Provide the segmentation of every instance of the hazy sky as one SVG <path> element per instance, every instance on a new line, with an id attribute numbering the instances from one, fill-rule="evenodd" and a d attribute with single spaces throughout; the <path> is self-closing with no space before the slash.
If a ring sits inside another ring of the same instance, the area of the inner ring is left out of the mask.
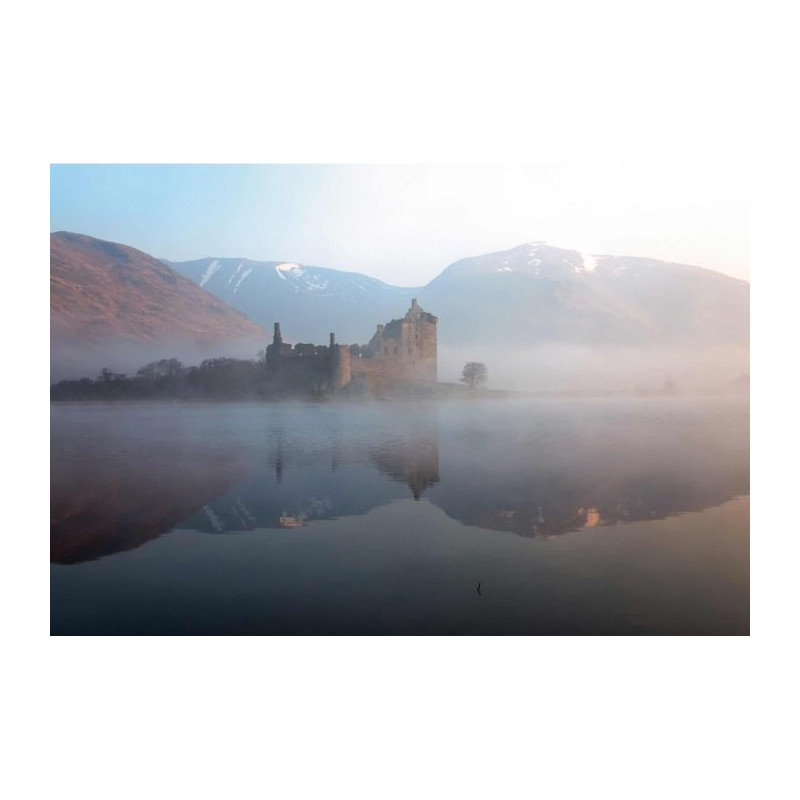
<path id="1" fill-rule="evenodd" d="M 181 261 L 209 256 L 247 257 L 259 260 L 285 260 L 363 272 L 393 284 L 411 286 L 424 284 L 455 260 L 536 240 L 597 254 L 640 255 L 700 265 L 749 280 L 749 203 L 746 178 L 731 165 L 675 164 L 656 160 L 646 165 L 623 164 L 498 166 L 224 165 L 51 165 L 51 231 L 69 230 L 131 245 L 158 257 Z"/>

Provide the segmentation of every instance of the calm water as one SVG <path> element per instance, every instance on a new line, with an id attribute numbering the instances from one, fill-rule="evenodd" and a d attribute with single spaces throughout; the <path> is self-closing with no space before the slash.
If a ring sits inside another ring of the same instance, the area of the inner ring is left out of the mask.
<path id="1" fill-rule="evenodd" d="M 749 407 L 744 400 L 661 399 L 411 404 L 53 405 L 51 413 L 51 631 L 55 634 L 749 634 Z"/>

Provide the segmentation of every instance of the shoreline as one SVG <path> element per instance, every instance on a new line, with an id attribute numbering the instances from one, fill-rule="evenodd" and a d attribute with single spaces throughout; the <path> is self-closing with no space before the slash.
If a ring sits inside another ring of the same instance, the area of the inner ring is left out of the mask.
<path id="1" fill-rule="evenodd" d="M 452 384 L 437 384 L 436 391 L 428 395 L 410 394 L 360 396 L 335 394 L 318 397 L 295 395 L 268 397 L 261 396 L 217 397 L 187 396 L 144 396 L 74 397 L 50 398 L 51 405 L 74 404 L 88 405 L 95 404 L 143 403 L 196 404 L 223 404 L 252 403 L 268 405 L 286 403 L 294 403 L 306 405 L 351 404 L 358 405 L 374 403 L 386 404 L 399 403 L 442 403 L 464 401 L 470 402 L 490 400 L 501 401 L 526 400 L 603 400 L 614 399 L 637 400 L 679 400 L 716 398 L 750 400 L 749 392 L 711 391 L 700 392 L 648 393 L 627 392 L 622 390 L 592 391 L 569 390 L 528 391 L 497 389 L 471 390 Z"/>

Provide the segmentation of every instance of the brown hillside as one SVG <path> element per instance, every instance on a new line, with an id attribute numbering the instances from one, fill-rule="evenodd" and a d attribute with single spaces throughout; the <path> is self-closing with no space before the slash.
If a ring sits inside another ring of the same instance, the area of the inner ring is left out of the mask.
<path id="1" fill-rule="evenodd" d="M 55 340 L 81 341 L 89 346 L 111 340 L 147 344 L 170 340 L 206 346 L 237 340 L 265 340 L 264 329 L 156 259 L 134 248 L 73 233 L 59 232 L 51 234 L 51 337 Z"/>

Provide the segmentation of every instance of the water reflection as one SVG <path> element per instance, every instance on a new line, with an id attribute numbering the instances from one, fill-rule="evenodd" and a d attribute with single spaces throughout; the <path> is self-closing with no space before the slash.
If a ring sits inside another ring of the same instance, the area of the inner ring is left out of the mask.
<path id="1" fill-rule="evenodd" d="M 218 496 L 244 477 L 247 472 L 244 464 L 231 458 L 211 462 L 184 464 L 179 450 L 165 460 L 157 446 L 138 453 L 142 460 L 110 459 L 91 447 L 71 469 L 57 469 L 51 475 L 51 562 L 68 564 L 89 560 L 138 547 L 172 529 L 209 499 Z"/>
<path id="2" fill-rule="evenodd" d="M 396 439 L 385 443 L 376 450 L 372 458 L 380 472 L 396 481 L 407 484 L 415 500 L 419 500 L 424 492 L 439 481 L 439 453 L 437 432 L 424 435 L 411 436 L 403 439 Z"/>
<path id="3" fill-rule="evenodd" d="M 301 528 L 322 520 L 361 515 L 394 501 L 425 499 L 465 525 L 529 537 L 545 537 L 627 521 L 655 519 L 717 505 L 749 490 L 747 411 L 739 408 L 703 413 L 674 406 L 642 414 L 631 409 L 509 405 L 476 413 L 476 409 L 409 408 L 398 411 L 338 409 L 171 409 L 162 416 L 151 409 L 59 410 L 53 424 L 51 496 L 51 561 L 64 564 L 90 560 L 137 547 L 177 527 L 215 535 L 257 530 Z"/>

